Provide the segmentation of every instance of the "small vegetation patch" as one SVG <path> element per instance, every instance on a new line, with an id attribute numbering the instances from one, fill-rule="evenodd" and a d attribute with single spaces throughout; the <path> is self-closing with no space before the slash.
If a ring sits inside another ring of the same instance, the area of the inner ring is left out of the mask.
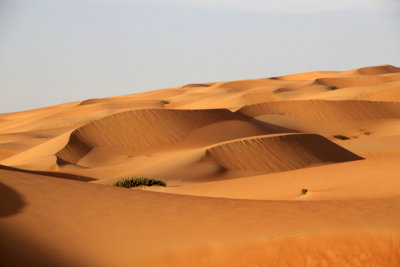
<path id="1" fill-rule="evenodd" d="M 334 135 L 333 137 L 340 140 L 349 140 L 350 138 L 346 136 L 342 135 Z"/>
<path id="2" fill-rule="evenodd" d="M 113 183 L 113 187 L 114 186 L 129 188 L 143 186 L 166 186 L 166 184 L 164 181 L 157 179 L 150 178 L 144 177 L 134 177 L 130 178 L 124 178 L 117 181 Z"/>
<path id="3" fill-rule="evenodd" d="M 161 103 L 165 105 L 170 103 L 170 101 L 166 100 L 161 100 Z"/>
<path id="4" fill-rule="evenodd" d="M 335 86 L 329 86 L 328 88 L 331 90 L 336 90 L 339 88 Z"/>
<path id="5" fill-rule="evenodd" d="M 308 189 L 303 188 L 301 191 L 300 196 L 306 195 L 308 193 Z"/>
<path id="6" fill-rule="evenodd" d="M 368 135 L 372 134 L 372 132 L 362 129 L 360 129 L 358 130 L 364 134 L 364 135 Z"/>

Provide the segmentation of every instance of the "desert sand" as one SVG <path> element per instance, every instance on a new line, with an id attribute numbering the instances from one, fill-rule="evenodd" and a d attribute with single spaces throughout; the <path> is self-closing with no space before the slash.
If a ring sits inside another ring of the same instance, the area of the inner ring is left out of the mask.
<path id="1" fill-rule="evenodd" d="M 26 111 L 0 114 L 0 266 L 400 266 L 400 69 L 389 64 L 346 71 L 321 71 L 250 80 L 193 84 L 136 94 L 80 101 Z M 164 180 L 168 185 L 129 189 L 112 186 L 119 178 L 145 176 Z"/>

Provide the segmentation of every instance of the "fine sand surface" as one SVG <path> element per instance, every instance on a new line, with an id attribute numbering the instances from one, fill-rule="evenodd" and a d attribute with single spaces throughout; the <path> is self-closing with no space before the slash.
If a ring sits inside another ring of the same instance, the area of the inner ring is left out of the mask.
<path id="1" fill-rule="evenodd" d="M 0 266 L 400 266 L 400 69 L 389 64 L 346 71 L 322 71 L 251 80 L 192 84 L 144 93 L 75 102 L 20 112 L 0 114 Z M 165 180 L 168 186 L 128 189 L 110 186 L 119 178 L 145 176 Z"/>

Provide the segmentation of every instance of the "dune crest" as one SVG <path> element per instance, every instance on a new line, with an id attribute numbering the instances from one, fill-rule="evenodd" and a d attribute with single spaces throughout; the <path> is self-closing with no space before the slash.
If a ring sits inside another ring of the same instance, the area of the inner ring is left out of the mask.
<path id="1" fill-rule="evenodd" d="M 400 265 L 400 119 L 400 69 L 389 64 L 342 71 L 318 71 L 247 80 L 195 83 L 137 94 L 91 99 L 19 112 L 0 114 L 0 266 L 289 266 L 396 266 Z M 163 180 L 168 185 L 128 189 L 111 186 L 116 180 L 134 177 L 149 177 Z"/>
<path id="2" fill-rule="evenodd" d="M 105 146 L 111 148 L 127 150 L 133 152 L 142 151 L 149 151 L 165 146 L 176 144 L 182 141 L 192 132 L 205 126 L 224 121 L 248 121 L 248 118 L 240 114 L 233 113 L 227 110 L 180 110 L 158 109 L 153 110 L 143 109 L 116 114 L 93 122 L 77 129 L 72 133 L 66 147 L 57 153 L 58 157 L 69 162 L 76 163 L 80 158 L 88 153 L 93 147 L 100 146 Z M 275 131 L 264 126 L 264 133 L 275 132 Z M 259 132 L 262 132 L 261 126 L 258 126 Z"/>
<path id="3" fill-rule="evenodd" d="M 219 164 L 226 169 L 251 170 L 261 170 L 267 172 L 275 172 L 291 170 L 317 164 L 339 162 L 363 159 L 318 135 L 302 134 L 283 134 L 263 137 L 256 137 L 237 140 L 218 145 L 207 150 L 207 155 Z"/>

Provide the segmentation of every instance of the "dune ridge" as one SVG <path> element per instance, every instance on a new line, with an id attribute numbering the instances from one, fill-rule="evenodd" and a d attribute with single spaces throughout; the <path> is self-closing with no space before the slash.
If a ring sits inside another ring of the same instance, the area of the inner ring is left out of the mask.
<path id="1" fill-rule="evenodd" d="M 227 169 L 250 170 L 260 170 L 268 172 L 276 172 L 296 169 L 315 164 L 339 162 L 358 160 L 362 158 L 318 135 L 308 134 L 284 134 L 262 137 L 256 137 L 236 140 L 215 146 L 206 151 L 207 156 L 214 160 L 223 167 Z"/>
<path id="2" fill-rule="evenodd" d="M 342 71 L 319 71 L 243 80 L 195 83 L 136 94 L 84 100 L 31 110 L 0 114 L 0 266 L 10 266 L 350 266 L 400 266 L 400 182 L 398 178 L 400 153 L 400 69 L 389 64 Z M 167 183 L 166 187 L 153 186 L 128 189 L 111 186 L 117 180 L 136 176 L 160 179 Z"/>
<path id="3" fill-rule="evenodd" d="M 57 157 L 69 162 L 75 163 L 95 146 L 104 146 L 112 148 L 135 151 L 148 149 L 175 144 L 183 140 L 190 133 L 205 126 L 224 121 L 248 121 L 248 118 L 240 114 L 236 114 L 226 110 L 203 110 L 193 111 L 191 110 L 147 109 L 138 110 L 115 114 L 93 122 L 75 130 L 71 135 L 68 143 L 62 150 L 57 153 Z M 273 129 L 268 129 L 264 126 L 264 133 L 273 132 L 277 132 Z M 260 131 L 263 126 L 257 126 Z"/>
<path id="4" fill-rule="evenodd" d="M 344 101 L 312 100 L 304 100 L 302 101 L 268 102 L 243 107 L 239 112 L 248 116 L 253 117 L 268 114 L 273 114 L 288 115 L 318 122 L 322 122 L 327 121 L 332 122 L 336 122 L 348 120 L 365 120 L 391 118 L 400 118 L 400 103 L 396 102 L 384 102 L 358 101 L 354 100 Z"/>

